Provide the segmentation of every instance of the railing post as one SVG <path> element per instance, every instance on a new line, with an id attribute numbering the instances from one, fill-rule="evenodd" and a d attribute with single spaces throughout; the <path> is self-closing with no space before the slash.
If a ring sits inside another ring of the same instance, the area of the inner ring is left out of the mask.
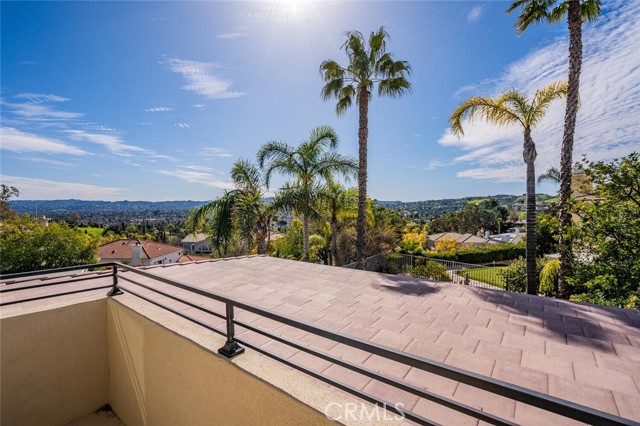
<path id="1" fill-rule="evenodd" d="M 227 340 L 224 346 L 218 350 L 218 353 L 228 358 L 231 358 L 241 354 L 246 350 L 242 347 L 235 341 L 234 310 L 233 304 L 227 302 L 226 307 L 226 316 L 227 336 Z"/>
<path id="2" fill-rule="evenodd" d="M 123 294 L 123 292 L 118 286 L 117 265 L 113 265 L 112 267 L 113 273 L 112 272 L 113 285 L 111 289 L 107 294 L 109 297 L 121 294 Z"/>

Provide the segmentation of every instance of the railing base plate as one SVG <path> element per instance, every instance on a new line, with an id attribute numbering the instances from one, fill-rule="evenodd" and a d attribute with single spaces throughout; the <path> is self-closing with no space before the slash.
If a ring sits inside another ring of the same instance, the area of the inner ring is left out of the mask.
<path id="1" fill-rule="evenodd" d="M 237 342 L 227 342 L 223 347 L 218 350 L 218 353 L 228 358 L 232 358 L 245 352 L 245 348 L 240 346 Z"/>

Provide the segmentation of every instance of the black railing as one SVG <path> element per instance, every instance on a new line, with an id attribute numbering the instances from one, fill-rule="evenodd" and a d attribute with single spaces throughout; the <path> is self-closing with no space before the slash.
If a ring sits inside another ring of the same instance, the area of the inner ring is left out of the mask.
<path id="1" fill-rule="evenodd" d="M 28 289 L 60 285 L 112 276 L 112 284 L 0 303 L 0 307 L 35 300 L 101 289 L 110 288 L 108 295 L 113 296 L 123 293 L 119 279 L 138 286 L 224 320 L 226 324 L 226 330 L 222 331 L 198 319 L 194 318 L 127 287 L 124 291 L 226 337 L 225 345 L 217 351 L 222 355 L 230 358 L 245 352 L 241 344 L 311 376 L 374 404 L 383 404 L 387 409 L 423 425 L 438 425 L 432 421 L 389 402 L 317 373 L 303 366 L 284 358 L 246 340 L 235 338 L 236 325 L 360 374 L 493 425 L 508 426 L 517 425 L 511 421 L 389 377 L 278 335 L 235 318 L 235 309 L 241 309 L 332 341 L 358 349 L 452 380 L 578 421 L 593 425 L 640 425 L 640 423 L 542 393 L 445 364 L 376 344 L 369 341 L 346 335 L 302 321 L 295 320 L 267 309 L 232 299 L 223 295 L 116 262 L 101 264 L 89 265 L 53 270 L 7 275 L 0 275 L 0 281 L 8 284 L 0 288 L 0 294 Z M 137 280 L 118 271 L 123 270 L 224 304 L 226 313 L 222 314 Z M 35 276 L 62 272 L 107 268 L 112 270 L 92 272 L 88 275 L 65 277 L 58 276 L 51 278 L 52 282 L 46 282 L 13 287 L 13 285 L 32 281 Z"/>

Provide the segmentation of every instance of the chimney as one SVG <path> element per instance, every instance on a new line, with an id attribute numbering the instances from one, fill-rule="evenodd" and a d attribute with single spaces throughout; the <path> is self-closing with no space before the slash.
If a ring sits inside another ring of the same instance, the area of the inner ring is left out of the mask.
<path id="1" fill-rule="evenodd" d="M 132 258 L 131 262 L 132 266 L 138 266 L 142 265 L 142 247 L 139 241 L 137 239 L 135 244 L 132 248 Z"/>

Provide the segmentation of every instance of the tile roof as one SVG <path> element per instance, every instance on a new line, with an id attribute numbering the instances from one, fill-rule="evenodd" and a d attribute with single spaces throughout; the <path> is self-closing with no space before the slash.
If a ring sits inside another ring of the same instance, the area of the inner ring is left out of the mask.
<path id="1" fill-rule="evenodd" d="M 207 237 L 208 236 L 204 233 L 191 233 L 181 240 L 181 243 L 196 243 L 206 241 Z"/>
<path id="2" fill-rule="evenodd" d="M 176 252 L 182 251 L 182 247 L 159 243 L 152 241 L 136 239 L 121 239 L 99 246 L 98 251 L 98 258 L 103 259 L 132 259 L 132 248 L 136 243 L 140 243 L 142 247 L 142 259 L 150 259 Z"/>
<path id="3" fill-rule="evenodd" d="M 180 258 L 178 259 L 178 263 L 192 262 L 197 261 L 204 261 L 211 260 L 211 257 L 199 256 L 191 254 L 185 253 L 186 254 L 182 254 Z"/>
<path id="4" fill-rule="evenodd" d="M 185 282 L 310 323 L 387 346 L 635 420 L 640 422 L 640 312 L 564 301 L 555 299 L 306 263 L 273 258 L 252 256 L 241 258 L 147 268 L 148 272 Z M 524 425 L 559 424 L 578 424 L 527 405 L 468 386 L 279 324 L 245 311 L 236 310 L 237 319 L 304 343 L 314 348 Z M 392 402 L 403 402 L 406 408 L 444 425 L 478 425 L 477 421 L 426 400 L 421 399 L 258 335 L 239 326 L 235 329 L 239 337 L 335 379 Z M 155 293 L 153 299 L 224 330 L 224 321 Z M 204 302 L 199 297 L 145 278 L 141 280 L 192 301 Z M 223 313 L 224 305 L 207 299 L 205 306 Z M 124 290 L 132 284 L 122 282 Z"/>

